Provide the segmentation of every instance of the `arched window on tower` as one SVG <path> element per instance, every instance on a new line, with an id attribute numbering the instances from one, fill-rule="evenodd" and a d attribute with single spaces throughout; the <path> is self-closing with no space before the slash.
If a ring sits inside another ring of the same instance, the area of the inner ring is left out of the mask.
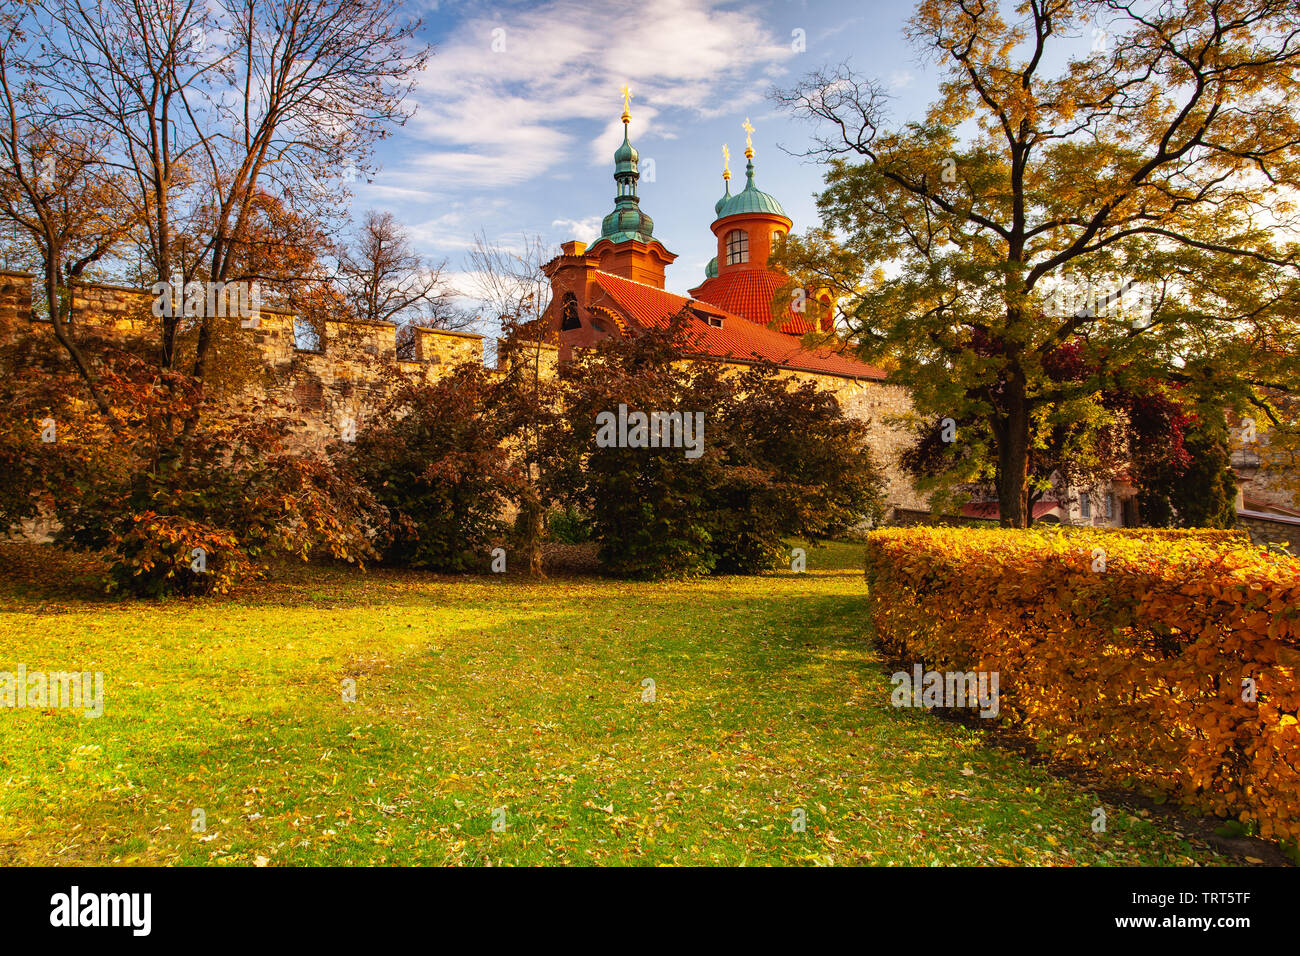
<path id="1" fill-rule="evenodd" d="M 566 331 L 581 329 L 576 298 L 572 292 L 567 292 L 563 297 L 561 330 Z"/>
<path id="2" fill-rule="evenodd" d="M 749 260 L 748 235 L 744 230 L 733 230 L 726 235 L 726 246 L 727 264 L 745 263 Z"/>

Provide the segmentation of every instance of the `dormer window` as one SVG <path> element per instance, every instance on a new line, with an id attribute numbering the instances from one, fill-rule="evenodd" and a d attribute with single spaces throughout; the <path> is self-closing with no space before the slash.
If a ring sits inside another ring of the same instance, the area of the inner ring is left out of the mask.
<path id="1" fill-rule="evenodd" d="M 692 315 L 701 320 L 711 327 L 721 328 L 723 324 L 723 320 L 721 316 L 712 313 L 700 308 L 691 308 Z"/>
<path id="2" fill-rule="evenodd" d="M 726 235 L 726 249 L 727 263 L 731 265 L 748 262 L 749 258 L 748 241 L 748 234 L 742 230 L 733 230 Z"/>

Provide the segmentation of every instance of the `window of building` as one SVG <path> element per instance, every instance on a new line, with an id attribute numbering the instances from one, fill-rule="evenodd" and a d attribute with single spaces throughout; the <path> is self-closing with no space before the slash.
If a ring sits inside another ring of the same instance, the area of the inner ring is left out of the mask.
<path id="1" fill-rule="evenodd" d="M 575 330 L 581 328 L 581 324 L 578 313 L 576 298 L 572 292 L 565 294 L 563 301 L 561 331 Z"/>
<path id="2" fill-rule="evenodd" d="M 733 230 L 726 235 L 726 244 L 727 264 L 733 264 L 744 263 L 748 261 L 748 234 L 742 230 Z"/>
<path id="3" fill-rule="evenodd" d="M 1105 500 L 1105 517 L 1109 520 L 1113 519 L 1114 514 L 1115 498 L 1114 493 L 1107 493 Z"/>
<path id="4" fill-rule="evenodd" d="M 1091 519 L 1091 502 L 1089 494 L 1085 493 L 1080 496 L 1079 502 L 1081 518 L 1087 519 Z"/>
<path id="5" fill-rule="evenodd" d="M 722 317 L 704 309 L 698 308 L 692 308 L 691 311 L 694 316 L 700 320 L 711 326 L 721 328 L 723 324 Z"/>

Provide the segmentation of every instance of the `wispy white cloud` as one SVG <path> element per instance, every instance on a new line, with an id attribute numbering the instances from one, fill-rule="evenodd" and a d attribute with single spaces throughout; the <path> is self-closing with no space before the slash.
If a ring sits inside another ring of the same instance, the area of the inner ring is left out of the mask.
<path id="1" fill-rule="evenodd" d="M 557 219 L 552 222 L 552 227 L 558 229 L 566 235 L 588 243 L 594 242 L 600 231 L 602 217 L 592 216 L 581 220 L 565 219 Z"/>
<path id="2" fill-rule="evenodd" d="M 889 76 L 889 82 L 890 86 L 896 89 L 905 89 L 913 84 L 914 76 L 910 71 L 907 70 L 893 71 Z"/>
<path id="3" fill-rule="evenodd" d="M 638 146 L 675 135 L 673 117 L 707 118 L 744 109 L 761 101 L 765 86 L 755 79 L 779 70 L 795 54 L 786 38 L 748 6 L 720 5 L 710 0 L 606 0 L 597 6 L 577 0 L 545 0 L 525 8 L 468 14 L 442 42 L 426 68 L 416 94 L 419 109 L 406 131 L 425 148 L 385 174 L 384 179 L 399 188 L 439 189 L 518 184 L 573 164 L 605 164 L 622 137 L 620 87 L 625 81 L 633 87 L 633 130 Z"/>

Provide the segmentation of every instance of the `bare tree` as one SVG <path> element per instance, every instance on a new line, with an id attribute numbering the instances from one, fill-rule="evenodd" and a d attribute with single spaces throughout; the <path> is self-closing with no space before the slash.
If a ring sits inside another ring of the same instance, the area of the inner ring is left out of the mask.
<path id="1" fill-rule="evenodd" d="M 179 200 L 193 184 L 193 162 L 200 138 L 187 117 L 186 90 L 197 94 L 206 76 L 217 68 L 199 56 L 196 41 L 214 26 L 203 5 L 191 0 L 41 0 L 40 40 L 45 56 L 33 64 L 33 79 L 45 89 L 50 114 L 94 128 L 111 131 L 118 147 L 108 158 L 127 178 L 121 200 L 146 226 L 147 259 L 154 281 L 168 281 L 177 273 L 186 281 L 196 276 L 194 250 L 186 258 L 184 243 L 177 236 L 187 230 Z M 179 317 L 165 316 L 161 331 L 161 365 L 172 368 Z"/>
<path id="2" fill-rule="evenodd" d="M 149 225 L 150 260 L 158 281 L 201 279 L 219 283 L 259 278 L 237 274 L 239 252 L 259 190 L 270 187 L 299 207 L 323 214 L 338 207 L 339 183 L 364 163 L 374 142 L 406 117 L 404 103 L 428 50 L 413 39 L 419 22 L 402 16 L 400 0 L 158 0 L 39 0 L 47 20 L 48 80 L 64 110 L 118 134 L 125 146 L 115 160 L 133 177 L 130 198 Z M 201 316 L 191 374 L 202 380 L 209 360 L 213 316 Z M 174 366 L 177 319 L 164 317 L 161 356 L 164 367 Z"/>
<path id="3" fill-rule="evenodd" d="M 474 278 L 472 294 L 483 306 L 488 318 L 498 323 L 504 338 L 510 340 L 523 330 L 531 329 L 534 323 L 539 322 L 549 303 L 550 283 L 542 268 L 552 256 L 541 236 L 522 235 L 517 242 L 509 245 L 488 240 L 484 233 L 475 236 L 474 244 L 467 254 L 468 263 Z"/>
<path id="4" fill-rule="evenodd" d="M 483 304 L 488 315 L 500 325 L 506 355 L 498 350 L 498 367 L 505 372 L 504 386 L 514 391 L 513 407 L 518 410 L 522 460 L 527 476 L 527 491 L 520 502 L 522 538 L 531 576 L 543 574 L 540 541 L 544 503 L 538 484 L 543 464 L 539 447 L 539 433 L 548 417 L 549 398 L 540 373 L 545 346 L 558 344 L 543 320 L 550 298 L 550 282 L 542 266 L 551 258 L 545 242 L 538 236 L 523 236 L 517 246 L 511 247 L 489 241 L 484 234 L 479 234 L 467 257 L 477 285 L 473 295 Z"/>
<path id="5" fill-rule="evenodd" d="M 97 376 L 72 329 L 72 287 L 88 268 L 106 258 L 136 225 L 115 203 L 120 184 L 101 160 L 111 138 L 105 130 L 52 121 L 38 90 L 21 79 L 29 66 L 22 12 L 0 12 L 0 18 L 0 124 L 0 215 L 15 238 L 39 263 L 43 300 L 43 310 L 60 345 L 64 348 L 106 422 L 116 431 L 121 426 L 101 390 Z"/>
<path id="6" fill-rule="evenodd" d="M 391 213 L 369 210 L 351 238 L 339 251 L 337 279 L 353 316 L 363 321 L 392 322 L 398 325 L 397 348 L 399 358 L 414 358 L 415 327 L 454 329 L 468 328 L 474 321 L 474 316 L 457 305 L 456 293 L 445 282 L 446 262 L 428 264 L 412 250 L 408 233 Z"/>

